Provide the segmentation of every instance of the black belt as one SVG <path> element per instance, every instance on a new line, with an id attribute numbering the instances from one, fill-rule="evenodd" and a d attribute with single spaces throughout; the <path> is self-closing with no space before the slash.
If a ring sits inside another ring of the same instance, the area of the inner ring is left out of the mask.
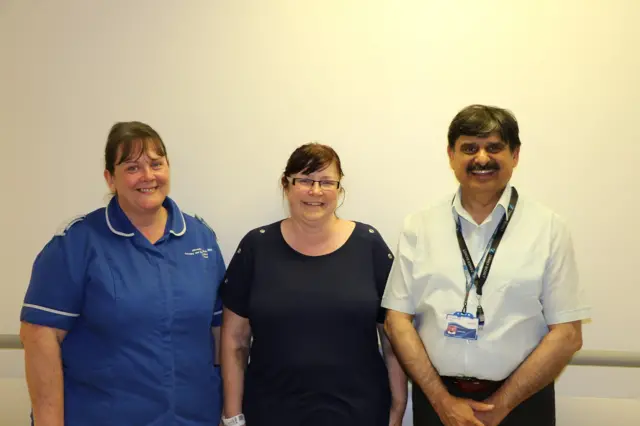
<path id="1" fill-rule="evenodd" d="M 471 377 L 461 377 L 441 376 L 441 379 L 446 386 L 454 387 L 464 392 L 470 393 L 481 392 L 496 392 L 505 381 L 496 381 L 484 380 Z"/>

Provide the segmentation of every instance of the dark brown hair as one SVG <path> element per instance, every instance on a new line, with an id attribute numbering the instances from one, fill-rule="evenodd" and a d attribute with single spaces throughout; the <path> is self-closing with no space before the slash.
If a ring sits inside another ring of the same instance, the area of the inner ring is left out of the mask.
<path id="1" fill-rule="evenodd" d="M 295 150 L 289 158 L 281 179 L 281 184 L 283 189 L 287 189 L 289 185 L 288 177 L 297 173 L 310 174 L 323 169 L 335 162 L 340 180 L 344 175 L 341 165 L 340 158 L 332 147 L 315 142 L 302 145 Z"/>
<path id="2" fill-rule="evenodd" d="M 108 135 L 105 151 L 105 168 L 109 173 L 113 175 L 115 166 L 129 160 L 133 159 L 134 155 L 137 155 L 136 159 L 146 152 L 153 152 L 161 157 L 167 157 L 166 148 L 159 134 L 151 127 L 144 123 L 136 121 L 129 122 L 118 122 L 112 126 Z M 118 163 L 116 163 L 121 148 L 121 155 Z"/>
<path id="3" fill-rule="evenodd" d="M 496 107 L 476 104 L 468 106 L 458 112 L 450 124 L 448 132 L 448 145 L 453 151 L 457 139 L 461 136 L 487 137 L 492 133 L 498 133 L 503 141 L 509 144 L 511 151 L 519 147 L 521 143 L 519 136 L 519 128 L 515 116 L 508 110 Z"/>

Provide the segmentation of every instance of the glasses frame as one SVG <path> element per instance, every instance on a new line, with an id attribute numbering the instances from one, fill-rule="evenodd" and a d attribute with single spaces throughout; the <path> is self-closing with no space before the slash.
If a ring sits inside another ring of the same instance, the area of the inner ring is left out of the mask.
<path id="1" fill-rule="evenodd" d="M 310 190 L 314 188 L 315 184 L 318 183 L 319 188 L 322 190 L 336 190 L 340 189 L 341 185 L 341 181 L 332 180 L 328 179 L 316 180 L 306 177 L 289 177 L 290 183 L 291 181 L 292 186 L 296 186 L 296 181 L 302 180 L 312 182 L 308 189 Z M 322 182 L 330 182 L 335 185 L 335 187 L 327 188 L 323 188 Z M 297 186 L 301 188 L 305 188 L 302 184 Z"/>

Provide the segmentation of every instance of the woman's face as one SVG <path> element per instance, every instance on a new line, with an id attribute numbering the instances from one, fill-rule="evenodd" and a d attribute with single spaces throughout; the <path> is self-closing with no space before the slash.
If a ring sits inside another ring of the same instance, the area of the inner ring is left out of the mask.
<path id="1" fill-rule="evenodd" d="M 150 150 L 140 153 L 144 146 L 141 142 L 138 149 L 134 149 L 128 159 L 121 162 L 121 152 L 119 152 L 113 174 L 105 169 L 104 175 L 110 190 L 117 194 L 118 200 L 124 211 L 132 211 L 143 214 L 157 211 L 162 205 L 170 191 L 170 174 L 169 165 L 165 156 L 160 156 Z"/>
<path id="2" fill-rule="evenodd" d="M 323 169 L 309 174 L 295 173 L 288 178 L 289 184 L 285 191 L 287 197 L 292 218 L 308 222 L 317 222 L 325 220 L 334 215 L 337 207 L 337 201 L 340 190 L 340 177 L 335 163 L 332 163 Z"/>

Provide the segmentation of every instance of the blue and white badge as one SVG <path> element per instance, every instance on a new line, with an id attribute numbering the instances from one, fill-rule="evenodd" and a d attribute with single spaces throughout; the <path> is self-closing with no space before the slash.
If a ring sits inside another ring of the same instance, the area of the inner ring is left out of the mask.
<path id="1" fill-rule="evenodd" d="M 476 318 L 473 314 L 469 313 L 456 312 L 446 316 L 447 324 L 444 334 L 446 337 L 470 340 L 477 340 L 477 336 L 479 324 L 478 318 Z"/>

